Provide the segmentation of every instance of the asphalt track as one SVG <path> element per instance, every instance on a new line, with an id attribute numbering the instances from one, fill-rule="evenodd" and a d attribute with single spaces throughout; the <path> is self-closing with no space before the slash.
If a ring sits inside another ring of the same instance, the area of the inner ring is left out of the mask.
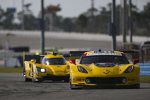
<path id="1" fill-rule="evenodd" d="M 69 87 L 69 83 L 57 82 L 54 83 L 50 81 L 46 81 L 42 83 L 37 83 L 27 82 L 29 83 L 24 82 L 21 74 L 4 74 L 0 73 L 0 100 L 149 100 L 150 98 L 150 84 L 146 83 L 141 83 L 141 89 L 119 89 L 115 88 L 115 89 L 110 88 L 96 89 L 87 89 L 75 90 L 71 90 Z"/>

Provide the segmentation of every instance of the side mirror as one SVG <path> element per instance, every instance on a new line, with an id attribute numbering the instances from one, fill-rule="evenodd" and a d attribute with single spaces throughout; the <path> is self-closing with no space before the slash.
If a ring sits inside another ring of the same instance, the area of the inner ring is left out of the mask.
<path id="1" fill-rule="evenodd" d="M 139 63 L 139 59 L 134 59 L 133 62 L 133 64 L 135 64 Z"/>
<path id="2" fill-rule="evenodd" d="M 76 65 L 76 61 L 74 60 L 69 60 L 69 62 Z"/>
<path id="3" fill-rule="evenodd" d="M 31 59 L 32 64 L 33 63 L 36 63 L 36 60 L 35 59 Z"/>

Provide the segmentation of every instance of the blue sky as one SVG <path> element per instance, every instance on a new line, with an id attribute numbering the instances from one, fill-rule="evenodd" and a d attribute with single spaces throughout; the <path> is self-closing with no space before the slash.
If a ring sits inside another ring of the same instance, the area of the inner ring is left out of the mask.
<path id="1" fill-rule="evenodd" d="M 45 0 L 45 7 L 51 4 L 60 4 L 60 5 L 62 9 L 63 10 L 58 13 L 58 14 L 66 17 L 72 17 L 77 16 L 82 13 L 86 11 L 90 6 L 91 0 Z M 21 5 L 22 7 L 21 1 L 23 0 L 0 0 L 0 6 L 4 9 L 6 9 L 8 7 L 15 7 L 17 8 L 17 12 L 21 11 Z M 27 3 L 32 3 L 32 6 L 29 8 L 33 11 L 34 15 L 36 15 L 37 16 L 41 8 L 40 9 L 40 4 L 41 0 L 24 0 L 26 4 Z M 113 0 L 95 0 L 95 7 L 98 9 L 100 9 L 100 7 L 105 6 L 110 2 Z M 133 3 L 138 6 L 138 8 L 142 9 L 145 4 L 149 1 L 150 3 L 150 0 L 133 0 Z M 119 2 L 120 4 L 120 0 L 116 0 L 118 5 Z"/>

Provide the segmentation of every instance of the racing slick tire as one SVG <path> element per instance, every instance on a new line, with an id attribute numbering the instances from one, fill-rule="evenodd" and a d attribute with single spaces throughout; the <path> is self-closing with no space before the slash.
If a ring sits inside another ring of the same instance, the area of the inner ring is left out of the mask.
<path id="1" fill-rule="evenodd" d="M 42 82 L 43 80 L 38 78 L 34 78 L 33 76 L 32 81 L 33 82 Z"/>
<path id="2" fill-rule="evenodd" d="M 72 90 L 79 89 L 79 87 L 75 85 L 72 84 L 70 80 L 69 82 L 70 88 Z"/>
<path id="3" fill-rule="evenodd" d="M 140 84 L 133 84 L 135 85 L 130 85 L 125 87 L 125 88 L 130 89 L 140 89 Z"/>
<path id="4" fill-rule="evenodd" d="M 136 85 L 132 85 L 131 88 L 136 89 L 140 89 L 140 84 L 134 84 Z"/>
<path id="5" fill-rule="evenodd" d="M 44 81 L 40 78 L 35 78 L 33 72 L 32 73 L 32 82 L 41 82 Z"/>
<path id="6" fill-rule="evenodd" d="M 24 81 L 27 82 L 31 82 L 32 80 L 30 78 L 24 77 Z"/>
<path id="7" fill-rule="evenodd" d="M 68 83 L 69 82 L 69 78 L 68 80 L 67 78 L 63 80 L 64 82 Z"/>
<path id="8" fill-rule="evenodd" d="M 31 82 L 33 80 L 31 79 L 26 77 L 25 72 L 24 70 L 23 75 L 25 83 L 26 82 Z"/>

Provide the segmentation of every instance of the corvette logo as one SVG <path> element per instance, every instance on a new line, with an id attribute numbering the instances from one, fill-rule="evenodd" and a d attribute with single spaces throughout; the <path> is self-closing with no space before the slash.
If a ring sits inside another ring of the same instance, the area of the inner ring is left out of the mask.
<path id="1" fill-rule="evenodd" d="M 108 70 L 106 70 L 102 73 L 107 74 L 111 72 Z"/>

